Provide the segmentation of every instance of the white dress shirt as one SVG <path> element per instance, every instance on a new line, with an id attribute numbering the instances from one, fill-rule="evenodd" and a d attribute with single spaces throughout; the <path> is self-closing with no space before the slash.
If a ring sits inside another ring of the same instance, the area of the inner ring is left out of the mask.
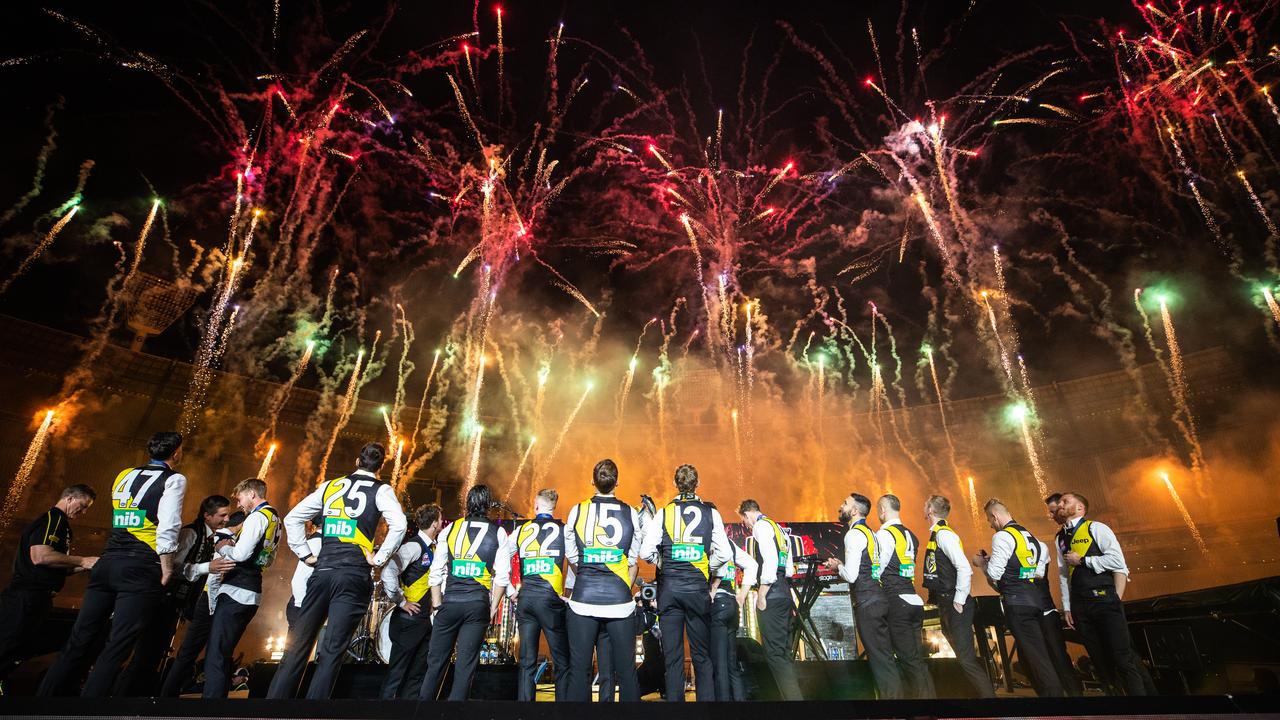
<path id="1" fill-rule="evenodd" d="M 269 523 L 267 516 L 263 513 L 256 510 L 247 515 L 234 543 L 223 547 L 215 553 L 236 563 L 244 562 L 253 557 L 259 541 L 263 538 Z M 221 581 L 221 575 L 214 575 L 209 578 L 208 586 L 210 614 L 214 611 L 217 599 L 220 595 L 225 595 L 241 605 L 260 605 L 261 593 L 247 589 L 225 584 Z"/>
<path id="2" fill-rule="evenodd" d="M 635 612 L 635 601 L 610 605 L 597 605 L 576 601 L 571 598 L 566 598 L 571 610 L 582 616 L 606 618 L 625 618 Z M 564 541 L 566 562 L 571 566 L 577 567 L 580 557 L 576 527 L 580 504 L 576 504 L 570 511 L 566 520 Z M 624 503 L 623 507 L 630 511 L 630 519 L 633 530 L 631 544 L 624 549 L 628 560 L 628 567 L 634 567 L 637 563 L 643 532 L 637 511 Z M 613 494 L 598 493 L 595 497 L 614 498 Z"/>
<path id="3" fill-rule="evenodd" d="M 939 527 L 936 537 L 937 552 L 944 554 L 954 566 L 956 571 L 956 585 L 954 595 L 952 600 L 955 604 L 964 605 L 971 593 L 972 571 L 969 560 L 965 556 L 961 540 L 956 532 L 948 526 L 944 529 Z"/>
<path id="4" fill-rule="evenodd" d="M 1118 572 L 1129 574 L 1126 561 L 1118 539 L 1112 530 L 1106 525 L 1097 521 L 1092 521 L 1090 527 L 1094 540 L 1094 544 L 1102 554 L 1097 556 L 1082 557 L 1082 562 L 1090 569 L 1099 574 Z M 1063 549 L 1059 545 L 1057 555 L 1064 613 L 1070 610 L 1069 564 L 1065 563 Z M 1065 527 L 1069 538 L 1085 517 L 1069 520 Z"/>
<path id="5" fill-rule="evenodd" d="M 315 569 L 300 559 L 296 565 L 291 581 L 292 600 L 295 607 L 300 608 L 306 593 L 308 582 Z M 311 556 L 318 556 L 322 543 L 322 538 L 318 532 L 309 537 L 306 540 Z"/>
<path id="6" fill-rule="evenodd" d="M 160 498 L 157 509 L 156 546 L 156 554 L 163 555 L 173 553 L 177 550 L 179 531 L 183 524 L 181 513 L 186 491 L 187 479 L 183 474 L 175 472 L 166 479 L 164 491 Z"/>
<path id="7" fill-rule="evenodd" d="M 190 550 L 198 543 L 203 543 L 213 534 L 213 530 L 205 523 L 201 521 L 198 526 L 203 530 L 202 536 L 198 538 L 195 530 L 185 526 L 180 529 L 175 557 L 185 559 Z M 202 563 L 184 563 L 180 570 L 184 579 L 190 582 L 194 582 L 209 572 L 209 562 Z"/>
<path id="8" fill-rule="evenodd" d="M 742 581 L 737 587 L 750 588 L 755 585 L 758 576 L 759 566 L 752 555 L 730 541 L 730 547 L 733 553 L 733 563 L 725 562 L 713 568 L 714 577 L 725 579 L 732 578 L 734 574 L 730 568 L 741 569 L 743 574 Z M 717 593 L 734 594 L 722 585 L 717 585 Z"/>
<path id="9" fill-rule="evenodd" d="M 382 568 L 380 575 L 384 591 L 389 599 L 398 605 L 405 599 L 400 586 L 400 576 L 406 568 L 421 559 L 421 555 L 415 543 L 401 543 L 400 548 Z M 420 529 L 416 535 L 424 542 L 428 548 L 435 547 L 438 539 L 433 539 Z M 429 580 L 429 585 L 435 585 L 434 580 Z"/>
<path id="10" fill-rule="evenodd" d="M 883 522 L 880 528 L 876 531 L 877 545 L 880 566 L 883 570 L 889 566 L 889 562 L 896 554 L 896 542 L 894 537 L 887 528 L 894 525 L 901 526 L 900 519 L 894 518 Z M 916 592 L 900 594 L 898 597 L 907 603 L 912 605 L 923 606 L 923 600 Z M 914 564 L 915 558 L 913 554 L 912 563 Z M 913 549 L 918 552 L 918 548 Z"/>
<path id="11" fill-rule="evenodd" d="M 844 556 L 843 561 L 838 570 L 839 576 L 849 584 L 851 593 L 853 584 L 857 581 L 860 571 L 861 559 L 867 548 L 867 540 L 864 534 L 856 529 L 851 525 L 844 536 Z M 878 556 L 874 561 L 879 564 Z"/>
<path id="12" fill-rule="evenodd" d="M 758 581 L 760 585 L 772 585 L 776 583 L 779 564 L 779 547 L 770 521 L 762 515 L 755 523 L 752 528 L 752 536 L 761 559 L 759 566 L 759 577 Z M 784 571 L 788 577 L 794 573 L 794 559 L 788 551 Z M 782 540 L 787 543 L 787 538 L 784 533 Z"/>
<path id="13" fill-rule="evenodd" d="M 375 497 L 375 504 L 388 528 L 382 544 L 374 555 L 374 566 L 382 566 L 399 547 L 407 528 L 407 519 L 391 484 L 383 484 L 378 487 Z M 327 481 L 305 498 L 290 511 L 284 520 L 288 543 L 292 551 L 304 562 L 312 553 L 306 541 L 306 523 L 322 511 L 324 506 L 324 490 L 328 485 Z M 348 477 L 378 478 L 374 473 L 364 470 L 355 470 Z"/>
<path id="14" fill-rule="evenodd" d="M 986 570 L 988 577 L 997 582 L 1003 575 L 1010 559 L 1015 554 L 1016 544 L 1009 532 L 1002 528 L 993 535 L 991 553 Z M 1036 578 L 1044 578 L 1048 560 L 1048 548 L 1042 541 L 1038 541 L 1039 549 Z"/>

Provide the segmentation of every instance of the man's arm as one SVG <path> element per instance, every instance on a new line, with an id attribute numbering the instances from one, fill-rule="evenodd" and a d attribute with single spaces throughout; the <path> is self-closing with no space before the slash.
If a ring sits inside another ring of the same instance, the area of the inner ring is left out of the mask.
<path id="1" fill-rule="evenodd" d="M 860 531 L 847 531 L 844 538 L 844 559 L 838 566 L 838 572 L 840 577 L 852 586 L 856 582 L 860 572 L 860 558 L 866 547 L 866 539 Z"/>
<path id="2" fill-rule="evenodd" d="M 376 497 L 376 506 L 381 512 L 388 529 L 382 544 L 376 554 L 372 556 L 370 562 L 374 567 L 382 566 L 399 547 L 407 530 L 407 519 L 392 486 L 387 484 L 379 487 Z"/>
<path id="3" fill-rule="evenodd" d="M 948 558 L 956 569 L 956 587 L 952 602 L 958 606 L 963 606 L 966 602 L 971 593 L 972 569 L 968 560 L 964 555 L 962 545 L 958 535 L 953 531 L 939 531 L 937 537 L 938 550 Z"/>
<path id="4" fill-rule="evenodd" d="M 732 545 L 727 536 L 722 517 L 716 508 L 712 508 L 712 554 L 711 563 L 722 565 L 733 560 L 735 554 Z"/>
<path id="5" fill-rule="evenodd" d="M 1113 572 L 1128 573 L 1127 564 L 1119 541 L 1113 530 L 1106 525 L 1095 521 L 1091 526 L 1095 538 L 1095 542 L 1102 554 L 1083 558 L 1083 562 L 1095 572 L 1100 573 Z"/>
<path id="6" fill-rule="evenodd" d="M 417 554 L 412 545 L 407 546 L 403 545 L 380 570 L 380 578 L 385 594 L 394 604 L 399 605 L 403 599 L 399 579 L 403 569 L 416 559 L 414 556 Z"/>
<path id="7" fill-rule="evenodd" d="M 263 513 L 255 512 L 249 514 L 242 526 L 239 536 L 234 544 L 223 547 L 219 554 L 237 563 L 249 560 L 253 555 L 257 545 L 265 533 L 267 526 L 267 518 Z"/>
<path id="8" fill-rule="evenodd" d="M 875 532 L 876 540 L 877 562 L 882 570 L 882 573 L 887 568 L 896 551 L 896 544 L 894 536 L 887 530 L 881 528 Z"/>
<path id="9" fill-rule="evenodd" d="M 286 516 L 284 522 L 287 543 L 292 551 L 304 562 L 314 565 L 316 559 L 308 545 L 306 526 L 307 522 L 321 512 L 323 508 L 323 495 L 325 484 L 300 501 Z"/>
<path id="10" fill-rule="evenodd" d="M 1002 577 L 1015 548 L 1015 542 L 1008 532 L 1002 530 L 995 533 L 992 538 L 992 545 L 991 554 L 986 566 L 986 575 L 994 583 Z"/>
<path id="11" fill-rule="evenodd" d="M 498 527 L 498 539 L 499 545 L 495 560 L 495 572 L 491 583 L 490 612 L 491 619 L 496 614 L 506 589 L 510 584 L 510 572 L 512 561 L 511 549 L 513 545 L 508 542 L 508 537 L 505 529 Z"/>
<path id="12" fill-rule="evenodd" d="M 49 545 L 32 545 L 30 549 L 30 556 L 33 564 L 40 566 L 59 568 L 72 570 L 83 569 L 91 569 L 97 561 L 97 557 L 89 557 L 75 556 L 59 552 Z"/>
<path id="13" fill-rule="evenodd" d="M 767 606 L 766 597 L 771 587 L 777 580 L 778 562 L 779 556 L 775 538 L 771 528 L 767 523 L 758 520 L 753 527 L 753 538 L 756 543 L 761 559 L 760 563 L 756 605 L 758 610 L 764 610 Z"/>
<path id="14" fill-rule="evenodd" d="M 181 511 L 186 489 L 186 477 L 180 473 L 173 473 L 166 479 L 165 488 L 160 498 L 157 509 L 156 549 L 161 565 L 161 585 L 167 585 L 174 572 L 177 561 L 176 556 L 178 531 L 182 525 Z"/>
<path id="15" fill-rule="evenodd" d="M 639 558 L 656 565 L 659 560 L 659 547 L 663 532 L 663 518 L 667 508 L 660 508 L 652 520 L 644 524 L 643 531 L 643 538 L 638 553 Z"/>
<path id="16" fill-rule="evenodd" d="M 437 537 L 436 547 L 429 573 L 429 582 L 434 607 L 439 607 L 443 600 L 442 588 L 448 573 L 448 562 L 451 552 L 447 540 L 452 529 L 454 523 L 449 523 Z"/>
<path id="17" fill-rule="evenodd" d="M 1073 624 L 1070 614 L 1070 590 L 1069 581 L 1070 567 L 1064 560 L 1064 554 L 1059 544 L 1055 543 L 1058 547 L 1056 552 L 1058 571 L 1058 577 L 1062 600 L 1064 616 L 1067 620 L 1067 624 L 1070 628 Z"/>
<path id="18" fill-rule="evenodd" d="M 568 514 L 564 528 L 564 543 L 566 564 L 576 571 L 579 564 L 579 554 L 577 533 L 575 529 L 579 506 L 575 505 Z"/>

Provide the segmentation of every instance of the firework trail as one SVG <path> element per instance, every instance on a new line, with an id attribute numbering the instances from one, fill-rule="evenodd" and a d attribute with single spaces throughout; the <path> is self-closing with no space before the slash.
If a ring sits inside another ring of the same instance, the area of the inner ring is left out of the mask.
<path id="1" fill-rule="evenodd" d="M 36 246 L 23 260 L 13 274 L 0 283 L 0 295 L 4 294 L 15 280 L 24 274 L 29 268 L 48 248 L 63 229 L 80 209 L 78 198 L 70 208 L 50 229 Z"/>
<path id="2" fill-rule="evenodd" d="M 190 435 L 196 426 L 199 414 L 205 403 L 208 389 L 213 379 L 212 365 L 216 362 L 224 332 L 223 322 L 230 299 L 237 286 L 244 257 L 237 257 L 231 261 L 225 282 L 216 294 L 202 341 L 193 364 L 192 378 L 185 397 L 178 425 L 184 435 Z"/>
<path id="3" fill-rule="evenodd" d="M 360 378 L 365 352 L 362 347 L 358 353 L 347 387 L 339 406 L 337 418 L 322 456 L 317 477 L 317 482 L 323 481 L 327 473 L 327 465 L 338 436 L 349 420 L 354 409 L 360 385 Z"/>
<path id="4" fill-rule="evenodd" d="M 967 476 L 967 483 L 969 507 L 975 526 L 980 528 L 982 524 L 982 518 L 975 488 L 975 480 L 973 476 Z"/>
<path id="5" fill-rule="evenodd" d="M 733 427 L 735 456 L 737 471 L 739 492 L 741 492 L 745 486 L 745 479 L 743 459 L 741 433 L 739 425 L 739 412 L 737 408 L 731 409 L 731 419 Z"/>
<path id="6" fill-rule="evenodd" d="M 507 498 L 511 497 L 519 481 L 520 476 L 528 461 L 533 447 L 536 443 L 536 437 L 531 437 L 527 446 L 522 454 L 511 482 L 506 491 L 503 497 Z"/>
<path id="7" fill-rule="evenodd" d="M 411 467 L 414 459 L 417 446 L 417 441 L 420 430 L 423 413 L 427 405 L 429 392 L 438 367 L 441 351 L 436 349 L 433 355 L 433 361 L 426 380 L 416 416 L 413 431 L 410 437 L 410 449 L 406 464 Z"/>
<path id="8" fill-rule="evenodd" d="M 540 461 L 540 472 L 538 472 L 538 482 L 543 481 L 550 470 L 553 462 L 578 413 L 582 407 L 593 388 L 593 383 L 588 383 L 578 401 L 568 416 L 549 453 Z"/>
<path id="9" fill-rule="evenodd" d="M 292 390 L 304 373 L 313 355 L 315 344 L 315 340 L 307 340 L 303 352 L 286 383 L 275 392 L 269 402 L 268 409 L 269 424 L 267 428 L 259 435 L 257 445 L 259 453 L 268 442 L 274 448 L 274 440 L 278 424 L 279 414 L 287 402 Z"/>
<path id="10" fill-rule="evenodd" d="M 1019 427 L 1026 453 L 1034 476 L 1040 498 L 1048 496 L 1048 492 L 1045 473 L 1038 454 L 1029 424 L 1030 411 L 1024 403 L 1019 403 L 1011 409 L 1012 417 Z"/>
<path id="11" fill-rule="evenodd" d="M 1195 540 L 1202 554 L 1212 563 L 1213 558 L 1199 530 L 1172 483 L 1169 474 L 1162 471 L 1160 474 L 1173 502 L 1179 511 L 1185 524 Z"/>
<path id="12" fill-rule="evenodd" d="M 404 479 L 401 475 L 402 461 L 405 442 L 402 438 L 395 442 L 394 460 L 391 477 L 391 483 L 398 493 L 403 492 L 405 485 Z"/>
<path id="13" fill-rule="evenodd" d="M 48 410 L 31 441 L 20 465 L 11 482 L 9 490 L 6 496 L 4 506 L 0 513 L 0 538 L 3 538 L 17 511 L 22 497 L 27 487 L 29 477 L 34 468 L 51 427 L 55 413 L 53 410 Z"/>
<path id="14" fill-rule="evenodd" d="M 926 345 L 923 350 L 929 366 L 933 386 L 938 405 L 939 416 L 941 425 L 947 445 L 949 462 L 953 472 L 953 476 L 959 483 L 961 474 L 957 461 L 955 446 L 946 415 L 945 406 L 945 399 L 942 392 L 938 376 L 932 348 Z"/>
<path id="15" fill-rule="evenodd" d="M 1187 435 L 1193 453 L 1193 462 L 1197 479 L 1203 474 L 1207 474 L 1208 470 L 1203 450 L 1188 399 L 1189 390 L 1187 384 L 1181 351 L 1167 303 L 1167 299 L 1161 295 L 1158 299 L 1169 353 L 1170 389 L 1186 427 Z"/>
<path id="16" fill-rule="evenodd" d="M 278 443 L 272 442 L 269 446 L 266 454 L 256 476 L 257 479 L 266 480 L 274 456 L 278 447 Z"/>
<path id="17" fill-rule="evenodd" d="M 484 427 L 478 424 L 474 424 L 471 429 L 472 433 L 472 439 L 471 446 L 466 474 L 466 481 L 462 488 L 461 494 L 464 498 L 469 491 L 476 483 L 478 476 L 481 448 L 484 431 Z"/>
<path id="18" fill-rule="evenodd" d="M 1262 292 L 1266 304 L 1270 311 L 1276 323 L 1280 326 L 1280 305 L 1269 288 L 1263 287 Z"/>

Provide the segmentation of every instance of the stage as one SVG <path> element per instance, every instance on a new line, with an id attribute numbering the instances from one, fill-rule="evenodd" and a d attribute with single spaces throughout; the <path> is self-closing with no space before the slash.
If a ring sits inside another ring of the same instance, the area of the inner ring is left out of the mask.
<path id="1" fill-rule="evenodd" d="M 651 720 L 659 709 L 650 703 L 617 704 L 603 709 L 600 704 L 556 703 L 526 703 L 479 701 L 463 703 L 396 701 L 223 700 L 153 699 L 0 698 L 0 712 L 9 717 L 156 718 L 319 718 L 341 720 L 424 718 L 446 720 L 559 720 L 563 718 L 585 718 L 607 709 L 611 720 Z M 1241 696 L 1155 697 L 1138 698 L 1106 697 L 1045 699 L 1031 698 L 1004 698 L 985 700 L 881 701 L 706 703 L 685 703 L 661 708 L 663 720 L 742 718 L 745 713 L 753 717 L 811 720 L 857 718 L 1037 718 L 1126 717 L 1196 718 L 1229 715 L 1273 718 L 1280 717 L 1280 696 Z"/>

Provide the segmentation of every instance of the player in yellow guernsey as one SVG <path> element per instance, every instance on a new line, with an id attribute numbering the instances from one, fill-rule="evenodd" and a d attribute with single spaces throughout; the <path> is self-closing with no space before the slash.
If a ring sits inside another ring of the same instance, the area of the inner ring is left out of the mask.
<path id="1" fill-rule="evenodd" d="M 385 460 L 385 448 L 375 441 L 362 447 L 354 473 L 324 482 L 290 511 L 284 521 L 289 547 L 304 562 L 315 566 L 303 602 L 288 636 L 284 656 L 269 687 L 267 698 L 289 698 L 295 694 L 322 625 L 329 623 L 316 657 L 316 669 L 307 692 L 308 699 L 328 699 L 355 629 L 367 610 L 374 591 L 370 568 L 383 566 L 398 548 L 406 530 L 407 521 L 392 486 L 377 475 Z M 307 522 L 322 514 L 322 537 L 320 553 L 313 555 L 307 542 Z M 386 521 L 387 531 L 381 547 L 374 552 L 374 539 L 380 520 Z"/>
<path id="2" fill-rule="evenodd" d="M 563 599 L 565 572 L 564 541 L 564 524 L 553 516 L 559 498 L 555 489 L 541 489 L 535 497 L 535 518 L 516 525 L 508 539 L 510 546 L 508 553 L 519 562 L 521 580 L 516 613 L 520 637 L 520 670 L 517 699 L 523 701 L 535 700 L 535 676 L 539 653 L 539 636 L 545 636 L 554 663 L 556 700 L 567 699 L 570 661 L 566 621 L 566 605 Z"/>
<path id="3" fill-rule="evenodd" d="M 433 558 L 430 573 L 431 593 L 434 604 L 438 607 L 428 651 L 428 669 L 420 688 L 419 700 L 436 700 L 449 663 L 454 656 L 454 675 L 448 699 L 458 701 L 468 699 L 486 630 L 495 616 L 509 582 L 511 562 L 506 531 L 488 517 L 490 512 L 497 505 L 488 486 L 478 483 L 468 491 L 465 502 L 466 515 L 445 527 Z"/>
<path id="4" fill-rule="evenodd" d="M 389 635 L 392 643 L 386 676 L 381 691 L 382 699 L 416 698 L 427 670 L 427 655 L 432 627 L 432 601 L 430 591 L 430 569 L 443 523 L 442 510 L 438 504 L 421 505 L 414 511 L 412 527 L 397 551 L 383 568 L 381 576 L 384 592 L 396 605 L 389 626 Z"/>
<path id="5" fill-rule="evenodd" d="M 148 464 L 119 472 L 112 486 L 112 531 L 98 562 L 94 564 L 77 619 L 62 652 L 38 689 L 41 696 L 66 695 L 91 662 L 93 667 L 80 693 L 88 698 L 108 696 L 146 624 L 154 621 L 163 596 L 163 588 L 173 573 L 187 479 L 174 469 L 181 459 L 182 436 L 175 432 L 157 432 L 147 442 Z M 106 641 L 95 661 L 91 655 L 106 635 Z"/>
<path id="6" fill-rule="evenodd" d="M 991 680 L 976 654 L 974 638 L 974 616 L 976 604 L 971 593 L 972 570 L 958 534 L 947 522 L 952 506 L 945 496 L 933 495 L 926 500 L 924 507 L 924 518 L 931 526 L 923 563 L 923 585 L 929 592 L 929 601 L 937 607 L 941 629 L 953 651 L 958 664 L 978 696 L 986 698 L 994 697 Z"/>
<path id="7" fill-rule="evenodd" d="M 232 662 L 236 646 L 255 615 L 261 602 L 263 570 L 273 564 L 279 542 L 282 537 L 280 514 L 266 500 L 267 487 L 264 481 L 252 477 L 237 484 L 232 493 L 245 517 L 231 544 L 222 546 L 217 553 L 236 564 L 221 576 L 210 576 L 208 601 L 212 619 L 205 664 L 204 698 L 226 698 L 231 685 Z"/>
<path id="8" fill-rule="evenodd" d="M 612 671 L 616 674 L 619 698 L 624 701 L 640 700 L 635 664 L 636 608 L 631 589 L 636 577 L 640 536 L 637 510 L 613 496 L 618 484 L 618 468 L 612 460 L 606 459 L 595 464 L 592 481 L 597 494 L 571 508 L 566 521 L 565 550 L 567 562 L 575 569 L 575 581 L 567 616 L 571 660 L 570 665 L 569 700 L 584 702 L 590 700 L 590 678 L 598 634 L 602 627 L 609 637 Z"/>
<path id="9" fill-rule="evenodd" d="M 778 524 L 763 514 L 758 503 L 751 498 L 740 502 L 738 513 L 744 524 L 751 531 L 758 571 L 755 606 L 758 614 L 761 639 L 767 663 L 783 700 L 803 700 L 794 668 L 794 648 L 791 637 L 791 626 L 795 605 L 788 578 L 794 571 L 789 540 Z"/>
<path id="10" fill-rule="evenodd" d="M 876 534 L 881 569 L 880 579 L 888 604 L 887 618 L 890 637 L 905 684 L 913 698 L 927 699 L 936 697 L 936 690 L 927 666 L 922 640 L 923 630 L 923 600 L 916 592 L 914 585 L 918 539 L 900 520 L 901 502 L 895 495 L 888 494 L 881 497 L 876 505 L 881 526 Z"/>
<path id="11" fill-rule="evenodd" d="M 698 473 L 693 465 L 685 464 L 676 469 L 674 480 L 677 495 L 671 502 L 659 509 L 653 519 L 647 522 L 640 550 L 640 557 L 659 566 L 657 608 L 665 667 L 666 701 L 684 702 L 684 648 L 686 631 L 695 679 L 696 699 L 700 701 L 716 700 L 715 682 L 710 650 L 711 597 L 712 571 L 734 558 L 718 509 L 697 497 Z"/>

